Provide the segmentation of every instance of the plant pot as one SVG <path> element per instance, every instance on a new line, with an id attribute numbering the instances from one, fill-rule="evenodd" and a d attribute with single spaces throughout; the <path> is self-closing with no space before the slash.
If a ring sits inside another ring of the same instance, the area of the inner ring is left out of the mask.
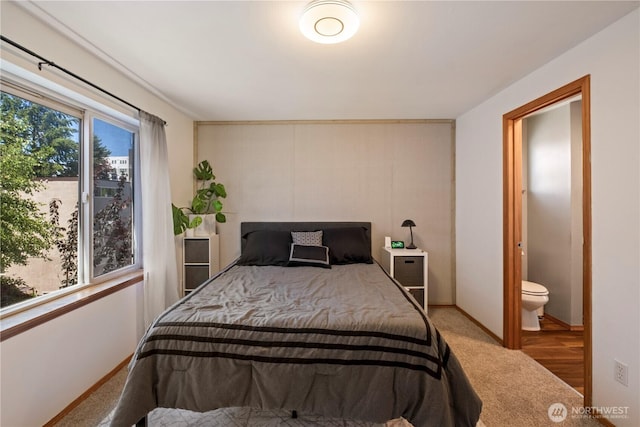
<path id="1" fill-rule="evenodd" d="M 194 236 L 208 236 L 216 234 L 216 219 L 215 214 L 205 214 L 201 215 L 190 215 L 190 222 L 194 217 L 199 216 L 202 218 L 202 223 L 197 227 L 193 229 L 187 231 L 187 232 L 192 231 Z"/>

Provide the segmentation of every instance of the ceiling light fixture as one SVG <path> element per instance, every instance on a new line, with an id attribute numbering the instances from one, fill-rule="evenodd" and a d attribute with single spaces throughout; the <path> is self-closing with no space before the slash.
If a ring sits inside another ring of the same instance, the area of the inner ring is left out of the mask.
<path id="1" fill-rule="evenodd" d="M 299 23 L 301 32 L 308 38 L 314 42 L 326 44 L 333 44 L 342 42 L 352 37 L 357 31 L 359 27 L 359 18 L 353 6 L 347 0 L 315 0 L 308 4 L 303 13 Z"/>

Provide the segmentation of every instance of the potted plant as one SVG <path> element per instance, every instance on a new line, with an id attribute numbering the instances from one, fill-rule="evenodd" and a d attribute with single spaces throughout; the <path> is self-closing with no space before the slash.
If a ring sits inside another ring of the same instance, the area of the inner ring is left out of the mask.
<path id="1" fill-rule="evenodd" d="M 203 224 L 203 216 L 210 215 L 214 216 L 213 225 L 217 222 L 223 223 L 226 222 L 226 217 L 222 211 L 223 205 L 219 198 L 225 198 L 227 194 L 223 184 L 215 182 L 215 177 L 211 166 L 207 160 L 203 160 L 192 170 L 197 183 L 197 189 L 191 203 L 191 207 L 178 207 L 172 204 L 174 230 L 174 234 L 178 235 L 189 229 L 195 229 Z"/>

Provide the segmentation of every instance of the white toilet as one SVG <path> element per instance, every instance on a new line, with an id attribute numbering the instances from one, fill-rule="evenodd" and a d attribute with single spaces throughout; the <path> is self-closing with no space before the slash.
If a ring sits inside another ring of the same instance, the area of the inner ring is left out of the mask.
<path id="1" fill-rule="evenodd" d="M 549 293 L 546 287 L 540 284 L 523 280 L 522 285 L 522 330 L 531 331 L 540 331 L 540 326 L 538 316 L 542 311 L 543 306 L 549 301 Z"/>

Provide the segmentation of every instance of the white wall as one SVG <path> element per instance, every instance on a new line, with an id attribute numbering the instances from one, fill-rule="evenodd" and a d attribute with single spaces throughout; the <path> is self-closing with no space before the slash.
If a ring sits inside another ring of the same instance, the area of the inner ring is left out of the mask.
<path id="1" fill-rule="evenodd" d="M 142 284 L 129 287 L 6 340 L 0 343 L 0 361 L 1 365 L 0 392 L 1 400 L 0 425 L 12 427 L 44 425 L 132 353 L 142 333 L 140 316 L 142 308 Z"/>
<path id="2" fill-rule="evenodd" d="M 637 9 L 630 14 L 509 87 L 457 119 L 456 156 L 456 192 L 457 304 L 500 337 L 503 333 L 502 184 L 502 115 L 587 74 L 591 74 L 592 214 L 593 272 L 592 276 L 593 352 L 593 403 L 598 406 L 629 406 L 630 410 L 628 418 L 613 420 L 617 426 L 640 426 L 640 319 L 638 307 L 640 300 L 640 177 L 639 173 L 640 137 L 638 122 L 640 115 L 640 17 Z M 629 365 L 629 386 L 625 387 L 613 380 L 614 358 Z"/>
<path id="3" fill-rule="evenodd" d="M 544 285 L 550 292 L 549 302 L 544 308 L 545 312 L 568 323 L 571 303 L 570 285 L 571 261 L 570 247 L 571 243 L 571 146 L 569 105 L 527 118 L 528 175 L 526 192 L 522 197 L 527 197 L 527 222 L 522 224 L 528 228 L 528 240 L 526 245 L 528 257 L 527 279 Z"/>
<path id="4" fill-rule="evenodd" d="M 542 284 L 549 290 L 549 301 L 544 307 L 544 312 L 570 325 L 582 325 L 582 196 L 582 174 L 581 103 L 578 101 L 526 118 L 526 134 L 522 136 L 526 141 L 527 160 L 526 177 L 523 169 L 523 208 L 526 200 L 527 215 L 523 215 L 523 229 L 527 229 L 527 239 L 523 241 L 526 254 L 523 258 L 523 279 Z M 572 123 L 574 110 L 578 110 L 577 123 Z M 573 135 L 577 128 L 579 135 Z"/>
<path id="5" fill-rule="evenodd" d="M 0 425 L 6 426 L 34 426 L 46 423 L 132 353 L 142 332 L 142 287 L 135 285 L 113 294 L 0 343 L 1 367 L 0 389 L 2 400 Z M 161 117 L 168 122 L 167 137 L 169 148 L 171 185 L 173 199 L 180 203 L 185 203 L 192 189 L 191 170 L 193 159 L 193 120 L 142 88 L 109 66 L 30 15 L 14 3 L 3 1 L 1 5 L 1 26 L 3 35 L 125 99 L 143 109 Z M 41 73 L 32 58 L 17 51 L 3 43 L 2 58 L 32 72 L 37 73 L 73 90 L 108 104 L 110 101 L 67 78 L 61 77 L 45 67 Z M 115 108 L 132 113 L 115 104 L 109 104 Z"/>
<path id="6" fill-rule="evenodd" d="M 415 245 L 429 252 L 429 303 L 454 304 L 453 251 L 453 130 L 451 121 L 428 122 L 342 122 L 238 124 L 198 124 L 198 160 L 209 159 L 217 177 L 227 187 L 228 197 L 225 201 L 228 223 L 219 225 L 222 267 L 239 255 L 239 222 L 244 221 L 297 221 L 314 220 L 337 221 L 372 221 L 373 256 L 378 259 L 386 236 L 409 242 L 409 229 L 400 227 L 404 219 L 413 219 L 417 225 L 413 230 Z"/>
<path id="7" fill-rule="evenodd" d="M 571 162 L 572 166 L 571 179 L 571 207 L 572 211 L 571 232 L 571 300 L 570 325 L 584 325 L 583 310 L 583 266 L 584 262 L 583 249 L 584 230 L 583 213 L 583 150 L 582 143 L 583 139 L 582 128 L 582 100 L 570 102 L 571 146 Z"/>

